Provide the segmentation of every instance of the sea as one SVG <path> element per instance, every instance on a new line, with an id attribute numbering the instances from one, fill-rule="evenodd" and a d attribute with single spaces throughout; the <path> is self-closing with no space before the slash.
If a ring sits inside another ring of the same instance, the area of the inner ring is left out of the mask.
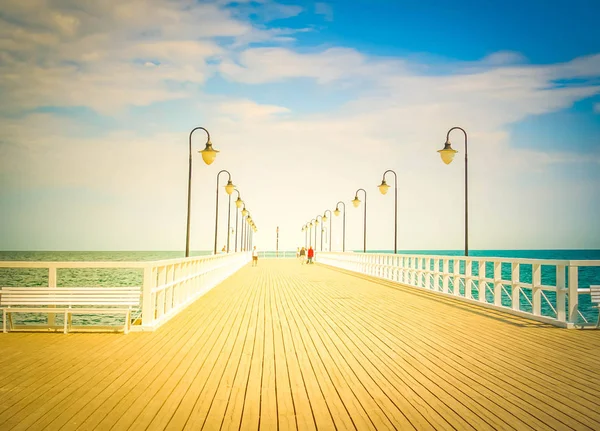
<path id="1" fill-rule="evenodd" d="M 151 261 L 184 257 L 183 251 L 0 251 L 0 287 L 31 287 L 48 285 L 48 273 L 47 269 L 13 268 L 2 268 L 2 261 Z M 65 287 L 77 287 L 94 286 L 105 287 L 128 286 L 142 286 L 142 269 L 59 269 L 57 273 L 57 285 Z M 569 260 L 593 260 L 600 261 L 600 250 L 583 250 L 566 249 L 562 250 L 469 250 L 470 257 L 488 257 Z M 73 316 L 73 325 L 77 326 L 118 324 L 123 320 L 122 316 L 103 315 L 93 316 Z M 600 284 L 600 265 L 579 268 L 579 288 Z M 47 314 L 21 314 L 15 314 L 13 320 L 14 324 L 47 324 Z M 399 250 L 399 254 L 431 255 L 442 256 L 463 256 L 463 250 Z M 587 321 L 595 322 L 597 318 L 597 310 L 591 306 L 589 295 L 580 295 L 580 310 Z M 542 265 L 542 284 L 554 285 L 556 281 L 555 267 Z M 554 302 L 554 292 L 546 292 L 549 301 L 542 301 L 542 314 L 552 316 L 553 312 L 549 304 Z M 531 265 L 520 265 L 520 280 L 526 283 L 531 282 Z M 510 279 L 510 264 L 502 264 L 502 279 Z M 210 255 L 213 251 L 191 251 L 192 256 Z M 493 267 L 489 262 L 485 270 L 488 277 L 493 277 Z M 522 310 L 530 309 L 530 305 L 526 298 L 522 298 Z M 372 250 L 368 253 L 393 253 L 393 250 Z M 510 300 L 508 295 L 503 294 L 503 303 L 509 304 Z M 476 262 L 473 266 L 473 272 L 478 274 L 478 268 Z M 56 317 L 57 324 L 62 324 L 61 316 Z M 464 273 L 464 265 L 460 265 L 459 272 Z M 141 310 L 135 310 L 134 315 L 139 314 Z M 0 325 L 2 317 L 0 313 Z"/>

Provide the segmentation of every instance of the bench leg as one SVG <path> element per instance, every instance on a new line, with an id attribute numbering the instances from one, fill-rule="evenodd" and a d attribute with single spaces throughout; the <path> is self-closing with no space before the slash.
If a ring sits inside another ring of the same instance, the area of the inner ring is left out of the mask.
<path id="1" fill-rule="evenodd" d="M 65 311 L 64 316 L 64 334 L 67 334 L 68 332 L 68 311 Z"/>
<path id="2" fill-rule="evenodd" d="M 3 333 L 7 333 L 7 314 L 6 310 L 3 310 Z"/>
<path id="3" fill-rule="evenodd" d="M 126 314 L 126 317 L 124 329 L 124 334 L 128 334 L 129 333 L 130 321 L 130 311 L 128 310 Z"/>

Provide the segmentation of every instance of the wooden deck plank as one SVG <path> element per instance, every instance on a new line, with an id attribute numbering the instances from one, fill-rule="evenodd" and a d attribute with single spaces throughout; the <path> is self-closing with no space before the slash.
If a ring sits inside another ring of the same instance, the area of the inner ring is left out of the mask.
<path id="1" fill-rule="evenodd" d="M 498 377 L 495 381 L 491 381 L 489 386 L 495 388 L 502 387 L 506 389 L 506 396 L 513 397 L 516 392 L 521 396 L 515 404 L 516 405 L 525 401 L 531 404 L 530 409 L 538 410 L 538 414 L 545 417 L 546 421 L 556 427 L 569 426 L 573 422 L 581 421 L 590 426 L 600 418 L 589 406 L 581 405 L 589 402 L 578 397 L 576 401 L 555 399 L 545 393 L 555 391 L 557 384 L 550 388 L 539 387 L 536 393 L 538 398 L 531 397 L 531 388 L 537 386 L 535 376 L 529 376 L 526 385 L 517 378 L 518 374 L 511 374 L 511 382 L 506 386 L 501 379 L 506 370 L 511 367 L 510 361 L 506 361 L 501 369 L 497 369 L 495 373 L 487 373 L 477 378 L 482 379 Z M 418 338 L 410 340 L 414 342 L 420 340 L 424 348 L 428 348 L 428 342 L 439 343 L 450 343 L 447 338 L 443 340 L 438 337 L 429 337 L 427 332 L 419 331 Z M 469 335 L 456 338 L 452 343 L 453 349 L 449 353 L 458 352 L 461 359 L 460 345 L 465 340 L 475 338 L 481 339 L 485 334 L 480 335 L 472 331 Z M 472 369 L 477 370 L 478 366 L 482 359 L 480 357 L 477 361 L 473 361 L 470 367 L 464 367 L 458 362 L 460 368 L 456 370 L 450 369 L 446 375 L 452 380 L 452 374 L 457 372 L 461 375 L 468 374 Z M 550 405 L 553 409 L 548 413 L 538 409 L 541 396 L 543 405 Z M 556 417 L 563 416 L 571 416 L 567 423 L 562 423 Z M 467 358 L 473 357 L 475 353 L 473 349 L 466 349 Z M 451 384 L 458 389 L 462 386 L 461 382 L 455 379 Z M 441 349 L 434 347 L 430 353 L 436 355 Z M 495 359 L 492 357 L 486 357 L 487 364 Z M 429 360 L 431 354 L 423 356 L 423 360 Z M 411 328 L 402 327 L 406 334 Z M 562 414 L 554 414 L 554 410 L 562 411 Z M 586 417 L 591 417 L 592 422 L 587 421 Z M 445 369 L 442 361 L 440 370 Z M 548 354 L 548 350 L 544 350 L 544 355 Z M 482 351 L 481 356 L 486 356 Z M 507 398 L 503 397 L 504 403 Z M 569 388 L 565 388 L 568 393 Z"/>
<path id="2" fill-rule="evenodd" d="M 348 360 L 329 348 L 334 342 L 332 333 L 327 328 L 317 327 L 314 323 L 319 317 L 307 314 L 307 303 L 303 300 L 305 296 L 292 293 L 300 291 L 296 289 L 288 289 L 287 292 L 297 304 L 296 308 L 300 317 L 307 325 L 317 352 L 322 359 L 328 374 L 336 386 L 347 407 L 349 403 L 360 403 L 359 413 L 352 414 L 357 429 L 366 429 L 366 427 L 372 427 L 376 429 L 395 429 L 385 411 L 377 407 L 372 394 L 367 386 L 372 386 L 370 379 L 360 379 L 356 374 L 357 370 L 350 365 Z M 412 429 L 411 424 L 402 417 L 403 421 L 396 424 L 403 429 Z M 374 396 L 381 397 L 386 397 L 379 389 Z M 361 420 L 363 418 L 368 418 L 368 422 Z"/>
<path id="3" fill-rule="evenodd" d="M 433 295 L 429 292 L 317 265 L 301 265 L 295 260 L 263 260 L 257 268 L 246 266 L 155 332 L 123 334 L 0 334 L 0 430 L 150 429 L 301 429 L 515 429 L 600 430 L 600 413 L 596 407 L 600 394 L 600 336 L 598 331 L 564 330 Z"/>

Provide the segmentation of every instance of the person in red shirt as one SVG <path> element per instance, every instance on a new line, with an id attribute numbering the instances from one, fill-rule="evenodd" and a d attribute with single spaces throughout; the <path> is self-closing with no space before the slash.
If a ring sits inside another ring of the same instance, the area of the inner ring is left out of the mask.
<path id="1" fill-rule="evenodd" d="M 314 251 L 312 247 L 313 246 L 309 247 L 307 255 L 308 259 L 308 263 L 313 263 L 314 253 Z"/>

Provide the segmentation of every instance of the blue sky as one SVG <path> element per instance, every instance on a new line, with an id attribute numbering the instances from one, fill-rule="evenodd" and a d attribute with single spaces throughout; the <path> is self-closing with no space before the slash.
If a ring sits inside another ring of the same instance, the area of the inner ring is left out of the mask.
<path id="1" fill-rule="evenodd" d="M 212 246 L 215 175 L 221 168 L 230 170 L 261 231 L 260 248 L 270 248 L 275 227 L 280 225 L 280 244 L 291 249 L 304 240 L 299 227 L 340 200 L 351 200 L 358 187 L 369 189 L 369 249 L 389 249 L 393 204 L 375 188 L 384 169 L 399 171 L 400 249 L 460 249 L 462 245 L 462 136 L 452 134 L 453 144 L 460 152 L 455 163 L 443 166 L 437 155 L 448 129 L 458 124 L 469 131 L 471 242 L 473 248 L 599 248 L 600 174 L 600 28 L 595 21 L 600 5 L 594 1 L 332 1 L 324 2 L 163 0 L 91 3 L 61 0 L 36 5 L 10 0 L 0 14 L 0 90 L 3 96 L 0 106 L 0 204 L 3 208 L 0 249 L 26 249 L 180 249 L 185 230 L 188 132 L 199 124 L 209 129 L 220 157 L 209 167 L 195 157 L 193 191 L 193 249 L 208 249 Z M 362 221 L 358 210 L 348 215 L 349 248 L 360 248 Z M 201 149 L 204 137 L 196 134 L 193 145 Z M 334 234 L 334 249 L 342 241 Z"/>

